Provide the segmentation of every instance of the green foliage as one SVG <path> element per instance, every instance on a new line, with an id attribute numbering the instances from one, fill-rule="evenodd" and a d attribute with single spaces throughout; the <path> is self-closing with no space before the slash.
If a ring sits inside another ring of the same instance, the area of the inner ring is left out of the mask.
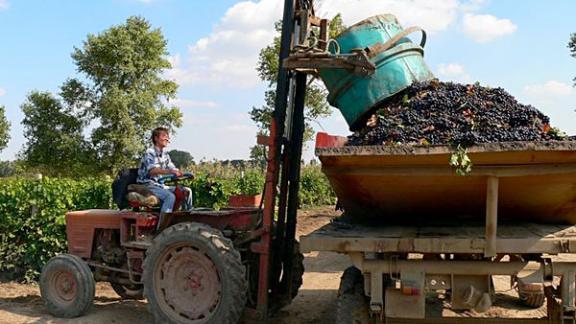
<path id="1" fill-rule="evenodd" d="M 79 210 L 93 208 L 111 208 L 111 192 L 109 180 L 89 179 L 82 180 L 54 179 L 45 177 L 41 180 L 21 179 L 16 178 L 0 180 L 0 238 L 0 259 L 4 261 L 0 263 L 0 272 L 14 279 L 21 279 L 32 280 L 36 279 L 42 267 L 51 256 L 66 251 L 65 222 L 65 213 L 70 210 Z"/>
<path id="2" fill-rule="evenodd" d="M 255 169 L 248 169 L 243 171 L 236 177 L 235 182 L 235 186 L 238 190 L 238 194 L 247 195 L 256 195 L 262 193 L 265 181 L 265 177 L 264 173 L 259 170 Z"/>
<path id="3" fill-rule="evenodd" d="M 168 105 L 168 100 L 175 98 L 177 87 L 176 83 L 165 80 L 160 76 L 163 70 L 172 67 L 167 59 L 166 41 L 159 29 L 152 30 L 150 25 L 145 19 L 138 17 L 129 17 L 123 25 L 114 26 L 97 35 L 89 34 L 81 49 L 75 47 L 72 57 L 78 69 L 91 83 L 83 83 L 75 79 L 68 80 L 62 87 L 62 95 L 67 104 L 80 110 L 80 115 L 91 121 L 97 121 L 98 126 L 92 132 L 91 139 L 97 154 L 97 159 L 102 169 L 113 174 L 122 167 L 134 166 L 145 147 L 149 145 L 149 132 L 154 128 L 161 125 L 173 129 L 182 125 L 182 114 L 177 107 Z"/>
<path id="4" fill-rule="evenodd" d="M 175 166 L 181 170 L 183 170 L 188 169 L 191 165 L 195 164 L 192 156 L 189 152 L 185 151 L 176 150 L 172 150 L 168 152 L 168 153 L 171 159 Z"/>
<path id="5" fill-rule="evenodd" d="M 219 209 L 227 204 L 229 196 L 235 193 L 234 184 L 233 179 L 219 178 L 213 178 L 208 174 L 201 173 L 196 175 L 190 186 L 193 192 L 194 203 L 194 207 L 205 207 Z"/>
<path id="6" fill-rule="evenodd" d="M 5 178 L 0 181 L 0 261 L 0 273 L 3 278 L 29 281 L 36 280 L 42 267 L 50 257 L 67 250 L 65 226 L 65 212 L 98 208 L 106 209 L 115 208 L 111 200 L 111 181 L 110 177 L 88 178 L 78 180 L 51 178 L 45 177 L 40 180 L 17 178 Z M 192 188 L 195 207 L 209 207 L 217 209 L 227 205 L 229 196 L 236 194 L 260 194 L 264 185 L 264 174 L 260 169 L 251 167 L 236 168 L 216 162 L 212 163 L 203 162 L 191 168 L 197 174 L 195 179 L 184 184 Z M 300 190 L 300 202 L 305 206 L 335 204 L 335 197 L 327 180 L 317 165 L 302 166 Z"/>
<path id="7" fill-rule="evenodd" d="M 22 104 L 21 108 L 25 116 L 22 122 L 24 129 L 24 135 L 27 140 L 21 155 L 26 167 L 48 175 L 59 175 L 76 176 L 88 173 L 93 174 L 96 170 L 93 162 L 95 157 L 89 143 L 85 141 L 82 134 L 83 126 L 82 120 L 77 117 L 69 107 L 65 107 L 62 102 L 49 93 L 34 91 L 27 96 L 26 102 Z"/>
<path id="8" fill-rule="evenodd" d="M 5 107 L 1 105 L 0 106 L 0 152 L 5 148 L 6 148 L 8 142 L 10 138 L 9 131 L 10 133 L 10 127 L 11 125 L 7 119 L 5 115 Z"/>
<path id="9" fill-rule="evenodd" d="M 572 57 L 576 58 L 576 33 L 572 33 L 568 44 L 568 48 L 570 49 L 570 53 Z M 575 85 L 576 87 L 576 76 L 574 79 Z"/>
<path id="10" fill-rule="evenodd" d="M 450 165 L 454 167 L 457 175 L 462 176 L 469 174 L 472 170 L 473 163 L 467 154 L 466 148 L 459 145 L 456 150 L 451 156 L 450 159 Z"/>
<path id="11" fill-rule="evenodd" d="M 2 178 L 14 176 L 23 172 L 20 163 L 16 161 L 0 161 L 0 178 Z"/>
<path id="12" fill-rule="evenodd" d="M 308 165 L 301 168 L 301 178 L 299 194 L 300 204 L 306 206 L 310 206 L 331 205 L 336 203 L 336 199 L 335 194 L 326 176 L 321 171 L 321 167 L 318 165 Z"/>
<path id="13" fill-rule="evenodd" d="M 271 124 L 275 101 L 277 76 L 278 76 L 280 44 L 281 22 L 276 22 L 275 27 L 278 34 L 274 39 L 272 43 L 260 51 L 258 65 L 256 69 L 262 81 L 268 81 L 268 88 L 265 93 L 264 100 L 264 105 L 257 107 L 252 107 L 250 114 L 251 118 L 256 124 L 262 134 L 267 134 Z M 308 141 L 312 139 L 313 135 L 313 130 L 310 122 L 319 118 L 329 116 L 331 111 L 326 100 L 327 92 L 322 84 L 318 82 L 311 82 L 306 89 L 305 108 L 305 126 L 304 141 Z M 329 28 L 330 37 L 334 37 L 345 29 L 340 15 L 338 14 L 330 21 Z M 260 162 L 262 157 L 261 150 L 253 149 L 250 157 Z"/>

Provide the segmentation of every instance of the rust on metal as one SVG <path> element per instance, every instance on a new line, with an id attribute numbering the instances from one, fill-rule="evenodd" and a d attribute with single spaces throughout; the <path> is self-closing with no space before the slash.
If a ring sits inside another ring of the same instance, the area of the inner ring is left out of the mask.
<path id="1" fill-rule="evenodd" d="M 449 163 L 453 149 L 447 146 L 350 146 L 318 147 L 315 151 L 322 163 L 322 167 L 346 212 L 354 218 L 375 217 L 387 222 L 410 221 L 426 221 L 442 219 L 482 220 L 485 216 L 486 204 L 486 177 L 499 177 L 498 208 L 499 219 L 507 219 L 547 223 L 576 224 L 576 142 L 512 142 L 476 145 L 467 149 L 468 155 L 474 164 L 470 173 L 459 177 Z M 342 145 L 342 141 L 335 141 L 338 145 Z"/>
<path id="2" fill-rule="evenodd" d="M 90 209 L 92 210 L 76 211 L 66 213 L 66 227 L 69 253 L 76 255 L 82 258 L 90 258 L 91 255 L 95 229 L 120 229 L 123 215 L 131 214 L 134 212 L 128 211 L 102 210 L 98 209 Z"/>

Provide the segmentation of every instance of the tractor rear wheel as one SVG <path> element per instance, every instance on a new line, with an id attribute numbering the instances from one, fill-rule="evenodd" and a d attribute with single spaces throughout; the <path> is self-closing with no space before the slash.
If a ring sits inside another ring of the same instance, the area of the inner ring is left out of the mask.
<path id="1" fill-rule="evenodd" d="M 158 323 L 238 323 L 246 303 L 247 284 L 245 274 L 245 268 L 242 264 L 240 254 L 235 248 L 230 240 L 219 231 L 207 225 L 195 223 L 179 223 L 167 228 L 156 237 L 148 250 L 144 263 L 144 294 L 148 300 L 149 309 Z"/>
<path id="2" fill-rule="evenodd" d="M 61 254 L 50 259 L 43 269 L 39 281 L 41 295 L 50 313 L 56 317 L 71 318 L 82 315 L 87 312 L 92 305 L 95 293 L 95 283 L 92 272 L 86 263 L 82 259 L 77 256 L 69 254 Z"/>
<path id="3" fill-rule="evenodd" d="M 140 300 L 144 299 L 143 294 L 143 286 L 138 284 L 128 285 L 118 283 L 114 282 L 110 282 L 112 289 L 123 299 L 136 300 Z"/>

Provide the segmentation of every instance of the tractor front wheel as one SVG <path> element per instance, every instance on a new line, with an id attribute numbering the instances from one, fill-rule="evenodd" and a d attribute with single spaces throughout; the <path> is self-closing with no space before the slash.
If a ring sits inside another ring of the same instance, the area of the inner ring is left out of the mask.
<path id="1" fill-rule="evenodd" d="M 92 305 L 95 293 L 95 283 L 92 272 L 86 263 L 80 258 L 74 255 L 66 254 L 61 254 L 50 259 L 43 269 L 39 281 L 41 295 L 50 313 L 56 317 L 71 318 L 82 315 L 87 312 Z"/>
<path id="2" fill-rule="evenodd" d="M 238 323 L 246 303 L 247 284 L 245 276 L 245 268 L 242 264 L 240 254 L 229 240 L 219 231 L 204 224 L 192 223 L 179 223 L 167 228 L 154 239 L 152 246 L 148 249 L 144 264 L 144 293 L 148 301 L 149 309 L 158 323 Z"/>

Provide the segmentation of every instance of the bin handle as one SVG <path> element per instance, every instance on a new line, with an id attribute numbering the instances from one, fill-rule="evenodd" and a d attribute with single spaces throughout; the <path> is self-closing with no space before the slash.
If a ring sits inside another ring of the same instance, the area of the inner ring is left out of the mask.
<path id="1" fill-rule="evenodd" d="M 372 58 L 381 53 L 387 50 L 393 46 L 397 42 L 402 38 L 414 32 L 419 31 L 422 33 L 422 39 L 421 37 L 420 47 L 424 48 L 426 41 L 426 32 L 421 28 L 416 26 L 412 26 L 397 34 L 393 38 L 389 39 L 386 43 L 379 43 L 365 48 L 368 58 Z"/>

